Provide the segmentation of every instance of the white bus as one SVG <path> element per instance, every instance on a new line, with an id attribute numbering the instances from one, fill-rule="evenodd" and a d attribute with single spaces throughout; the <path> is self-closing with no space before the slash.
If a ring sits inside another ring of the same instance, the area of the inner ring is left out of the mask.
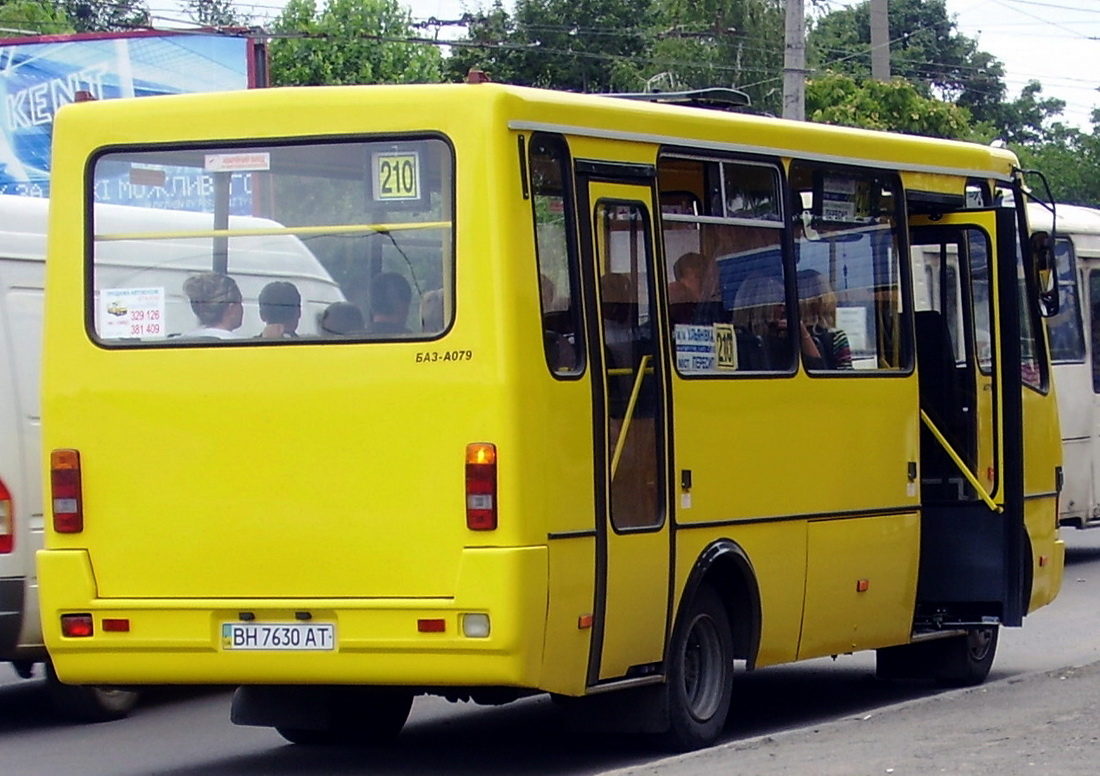
<path id="1" fill-rule="evenodd" d="M 1064 460 L 1064 484 L 1060 501 L 1060 520 L 1062 524 L 1085 528 L 1100 525 L 1100 494 L 1096 485 L 1100 473 L 1100 328 L 1100 209 L 1060 204 L 1055 207 L 1055 250 L 1060 296 L 1058 314 L 1046 320 L 1063 438 Z M 1033 229 L 1051 231 L 1052 215 L 1042 204 L 1030 203 L 1029 220 Z"/>
<path id="2" fill-rule="evenodd" d="M 94 722 L 127 715 L 138 697 L 133 689 L 67 686 L 56 680 L 43 640 L 39 614 L 35 554 L 43 545 L 43 496 L 40 456 L 39 383 L 48 200 L 0 194 L 0 662 L 9 662 L 20 677 L 32 678 L 36 665 L 44 665 L 51 701 L 65 715 Z M 292 280 L 302 295 L 301 333 L 315 333 L 321 311 L 330 303 L 345 300 L 338 287 L 300 239 L 287 235 L 253 237 L 250 245 L 233 250 L 235 264 L 246 268 L 237 275 L 246 298 L 255 300 L 261 287 L 272 278 L 266 268 L 250 272 L 247 267 L 281 266 L 280 280 Z M 151 263 L 146 248 L 121 239 L 111 248 L 110 271 L 116 286 L 140 284 L 165 288 L 166 322 L 181 330 L 193 326 L 193 317 L 181 287 L 186 278 L 204 269 L 195 256 L 209 257 L 208 246 L 196 246 L 193 239 L 162 240 L 156 260 Z M 116 205 L 104 209 L 119 235 L 142 229 L 150 210 Z M 241 330 L 254 333 L 264 329 L 256 304 L 247 305 Z M 202 214 L 178 212 L 171 215 L 174 229 L 193 229 Z M 271 223 L 262 218 L 230 218 L 238 227 L 262 230 Z"/>

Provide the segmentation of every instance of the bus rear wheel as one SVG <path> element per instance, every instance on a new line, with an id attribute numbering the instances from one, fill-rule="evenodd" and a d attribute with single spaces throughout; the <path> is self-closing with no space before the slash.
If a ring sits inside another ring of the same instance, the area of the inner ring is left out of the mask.
<path id="1" fill-rule="evenodd" d="M 991 626 L 968 629 L 965 634 L 877 650 L 877 675 L 883 679 L 917 679 L 932 680 L 944 687 L 964 687 L 979 685 L 987 678 L 994 659 L 998 640 L 999 626 Z"/>
<path id="2" fill-rule="evenodd" d="M 997 626 L 970 629 L 964 636 L 959 636 L 944 640 L 943 662 L 939 673 L 936 678 L 940 685 L 950 687 L 964 687 L 980 685 L 986 679 L 991 669 L 997 647 L 999 630 Z"/>
<path id="3" fill-rule="evenodd" d="M 669 729 L 666 734 L 667 743 L 676 750 L 687 751 L 713 744 L 723 729 L 731 702 L 733 673 L 733 644 L 729 617 L 717 593 L 709 586 L 703 584 L 685 612 L 673 637 L 668 672 L 667 697 L 669 716 Z"/>
<path id="4" fill-rule="evenodd" d="M 400 732 L 408 718 L 413 700 L 413 691 L 397 688 L 375 687 L 335 687 L 328 701 L 328 725 L 320 729 L 276 726 L 276 731 L 288 741 L 295 744 L 313 746 L 355 746 L 381 744 L 394 739 Z"/>

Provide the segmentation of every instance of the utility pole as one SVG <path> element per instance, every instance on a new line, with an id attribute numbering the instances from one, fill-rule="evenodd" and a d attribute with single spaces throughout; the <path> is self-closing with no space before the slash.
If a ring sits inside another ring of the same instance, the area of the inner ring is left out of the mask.
<path id="1" fill-rule="evenodd" d="M 890 64 L 889 31 L 888 16 L 888 0 L 870 0 L 871 75 L 873 79 L 888 83 L 891 79 Z"/>
<path id="2" fill-rule="evenodd" d="M 783 118 L 801 121 L 805 119 L 805 23 L 804 0 L 786 0 L 785 44 L 783 78 Z"/>

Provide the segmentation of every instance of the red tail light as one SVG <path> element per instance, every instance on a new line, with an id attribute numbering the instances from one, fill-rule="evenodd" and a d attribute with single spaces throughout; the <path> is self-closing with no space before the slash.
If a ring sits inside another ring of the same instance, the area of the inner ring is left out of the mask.
<path id="1" fill-rule="evenodd" d="M 53 522 L 54 530 L 59 533 L 80 533 L 83 529 L 82 487 L 79 454 L 77 450 L 54 450 L 51 454 L 51 487 Z"/>
<path id="2" fill-rule="evenodd" d="M 14 510 L 10 493 L 3 481 L 0 479 L 0 554 L 7 554 L 13 552 L 14 542 Z"/>
<path id="3" fill-rule="evenodd" d="M 94 635 L 94 628 L 93 619 L 91 614 L 84 613 L 82 614 L 67 614 L 61 616 L 61 630 L 63 636 L 73 638 L 82 638 Z"/>
<path id="4" fill-rule="evenodd" d="M 467 446 L 465 474 L 466 478 L 466 516 L 467 526 L 470 530 L 483 531 L 497 529 L 497 486 L 496 449 L 492 443 L 472 443 Z"/>

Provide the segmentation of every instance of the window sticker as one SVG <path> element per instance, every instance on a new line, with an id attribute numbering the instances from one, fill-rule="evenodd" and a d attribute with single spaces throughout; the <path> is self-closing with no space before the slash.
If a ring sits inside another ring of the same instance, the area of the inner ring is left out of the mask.
<path id="1" fill-rule="evenodd" d="M 842 330 L 847 335 L 852 353 L 860 353 L 873 349 L 873 345 L 869 347 L 868 324 L 868 314 L 866 308 L 858 306 L 843 306 L 836 309 L 836 327 Z"/>
<path id="2" fill-rule="evenodd" d="M 822 193 L 821 216 L 825 221 L 842 222 L 853 222 L 856 217 L 856 183 L 853 179 L 828 176 L 823 180 Z"/>
<path id="3" fill-rule="evenodd" d="M 420 198 L 420 172 L 418 152 L 388 152 L 372 154 L 374 200 L 378 201 L 415 200 Z"/>
<path id="4" fill-rule="evenodd" d="M 241 152 L 239 153 L 227 153 L 205 154 L 204 169 L 208 172 L 224 172 L 265 171 L 270 170 L 270 152 Z"/>
<path id="5" fill-rule="evenodd" d="M 683 373 L 714 371 L 718 366 L 718 359 L 714 326 L 677 324 L 674 330 L 677 369 Z"/>
<path id="6" fill-rule="evenodd" d="M 165 336 L 165 291 L 163 287 L 106 289 L 100 292 L 99 319 L 98 334 L 103 339 L 144 338 L 161 338 Z"/>

